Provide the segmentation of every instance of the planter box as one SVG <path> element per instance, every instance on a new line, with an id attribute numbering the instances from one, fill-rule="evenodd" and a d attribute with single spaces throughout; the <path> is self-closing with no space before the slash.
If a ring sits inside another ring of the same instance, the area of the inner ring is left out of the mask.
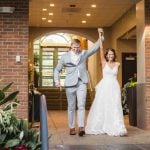
<path id="1" fill-rule="evenodd" d="M 136 87 L 130 87 L 128 88 L 127 89 L 127 102 L 129 110 L 129 121 L 130 125 L 135 126 L 137 126 L 137 104 L 136 91 Z"/>

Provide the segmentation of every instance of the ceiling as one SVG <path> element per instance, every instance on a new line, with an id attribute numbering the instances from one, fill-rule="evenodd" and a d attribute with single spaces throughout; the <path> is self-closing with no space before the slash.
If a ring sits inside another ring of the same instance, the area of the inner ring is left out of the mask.
<path id="1" fill-rule="evenodd" d="M 104 27 L 108 27 L 112 25 L 114 23 L 138 1 L 136 0 L 30 0 L 29 9 L 29 24 L 30 26 L 39 27 L 68 27 L 87 28 Z M 94 8 L 90 7 L 93 3 L 97 6 Z M 50 7 L 50 3 L 52 3 L 56 6 Z M 91 16 L 86 16 L 87 12 L 91 14 Z M 47 9 L 47 11 L 42 11 L 43 8 Z M 53 13 L 53 16 L 49 15 L 49 13 Z M 87 21 L 85 22 L 87 23 L 82 23 L 83 20 Z M 43 21 L 42 18 L 47 18 Z M 53 22 L 48 22 L 48 20 L 50 20 Z"/>

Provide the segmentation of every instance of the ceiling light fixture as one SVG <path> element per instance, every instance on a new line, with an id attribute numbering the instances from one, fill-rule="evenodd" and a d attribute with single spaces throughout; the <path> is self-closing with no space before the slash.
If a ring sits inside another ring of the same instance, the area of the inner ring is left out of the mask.
<path id="1" fill-rule="evenodd" d="M 51 3 L 50 6 L 50 7 L 54 7 L 55 5 Z"/>
<path id="2" fill-rule="evenodd" d="M 91 5 L 92 8 L 96 8 L 96 5 L 94 4 Z"/>
<path id="3" fill-rule="evenodd" d="M 48 20 L 48 23 L 51 23 L 52 21 L 53 20 Z"/>
<path id="4" fill-rule="evenodd" d="M 50 16 L 53 16 L 53 13 L 49 13 Z"/>
<path id="5" fill-rule="evenodd" d="M 43 8 L 42 11 L 47 11 L 47 9 L 45 8 Z"/>
<path id="6" fill-rule="evenodd" d="M 84 24 L 87 22 L 84 20 L 81 22 Z"/>
<path id="7" fill-rule="evenodd" d="M 46 20 L 47 19 L 43 17 L 42 20 Z"/>
<path id="8" fill-rule="evenodd" d="M 86 16 L 91 16 L 91 14 L 89 13 L 87 13 Z"/>

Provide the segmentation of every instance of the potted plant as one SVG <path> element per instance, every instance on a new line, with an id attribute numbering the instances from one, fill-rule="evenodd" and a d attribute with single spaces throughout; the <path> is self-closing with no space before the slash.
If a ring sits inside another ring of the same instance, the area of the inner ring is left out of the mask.
<path id="1" fill-rule="evenodd" d="M 0 89 L 0 149 L 9 150 L 36 150 L 40 149 L 39 134 L 36 130 L 28 129 L 28 124 L 27 120 L 17 118 L 14 111 L 15 107 L 19 105 L 19 102 L 16 97 L 19 92 L 20 91 L 16 91 L 11 93 L 7 95 L 6 93 L 13 83 L 9 83 L 8 85 L 4 86 L 4 88 Z"/>
<path id="2" fill-rule="evenodd" d="M 137 125 L 137 111 L 136 96 L 136 89 L 137 81 L 134 80 L 134 78 L 130 78 L 129 80 L 130 81 L 126 83 L 122 89 L 122 98 L 123 108 L 124 114 L 129 114 L 129 121 L 130 125 L 135 126 Z"/>

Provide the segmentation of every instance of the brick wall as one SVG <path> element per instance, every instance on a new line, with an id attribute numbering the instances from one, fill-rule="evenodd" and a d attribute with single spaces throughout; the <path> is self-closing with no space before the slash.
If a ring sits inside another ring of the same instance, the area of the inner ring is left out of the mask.
<path id="1" fill-rule="evenodd" d="M 7 83 L 12 82 L 13 80 L 14 83 L 10 91 L 11 92 L 15 90 L 19 90 L 20 92 L 18 96 L 18 98 L 20 101 L 20 105 L 17 110 L 17 113 L 19 117 L 27 118 L 28 116 L 28 19 L 29 11 L 28 13 L 29 4 L 28 0 L 0 0 L 0 7 L 9 6 L 15 7 L 15 9 L 14 13 L 10 14 L 0 14 L 0 76 L 3 80 L 4 81 L 0 82 L 0 87 L 1 87 Z M 15 59 L 17 54 L 21 56 L 21 63 L 16 63 Z"/>
<path id="2" fill-rule="evenodd" d="M 145 63 L 146 79 L 146 93 L 145 91 L 146 97 L 146 111 L 145 109 L 146 113 L 146 128 L 149 129 L 150 129 L 150 0 L 145 0 Z"/>

